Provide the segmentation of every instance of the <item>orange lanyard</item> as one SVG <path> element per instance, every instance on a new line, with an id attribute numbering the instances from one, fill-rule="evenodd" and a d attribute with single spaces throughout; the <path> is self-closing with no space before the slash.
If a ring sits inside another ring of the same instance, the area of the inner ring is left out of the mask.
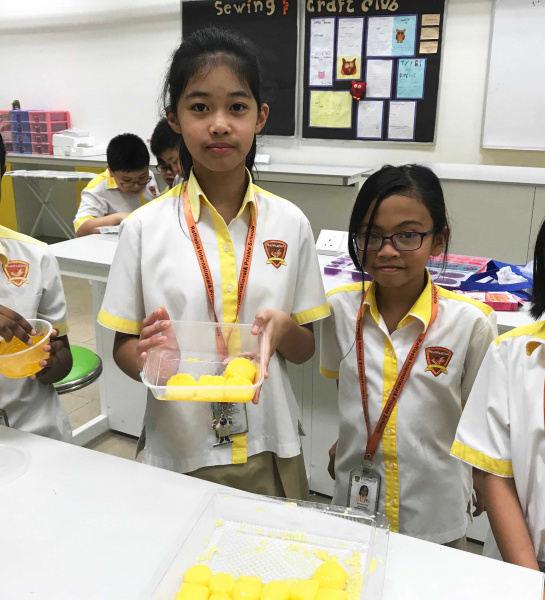
<path id="1" fill-rule="evenodd" d="M 368 436 L 364 460 L 372 461 L 384 431 L 414 364 L 424 341 L 427 332 L 436 319 L 438 308 L 438 293 L 436 287 L 432 282 L 431 286 L 432 300 L 432 311 L 428 328 L 417 339 L 411 349 L 404 363 L 386 403 L 374 431 L 371 436 L 366 380 L 365 373 L 364 352 L 362 330 L 362 322 L 363 308 L 367 293 L 365 295 L 360 306 L 356 328 L 356 343 L 358 370 L 363 410 Z"/>
<path id="2" fill-rule="evenodd" d="M 183 194 L 183 206 L 190 237 L 197 257 L 208 296 L 213 310 L 215 323 L 220 323 L 215 310 L 214 291 L 214 285 L 210 269 L 205 252 L 191 208 L 186 184 L 186 188 Z M 237 297 L 237 310 L 233 323 L 237 322 L 240 309 L 245 292 L 251 265 L 256 233 L 256 228 L 252 215 L 250 221 L 238 284 Z M 217 327 L 217 336 L 223 338 L 221 331 Z M 257 214 L 257 202 L 256 204 L 256 216 Z"/>

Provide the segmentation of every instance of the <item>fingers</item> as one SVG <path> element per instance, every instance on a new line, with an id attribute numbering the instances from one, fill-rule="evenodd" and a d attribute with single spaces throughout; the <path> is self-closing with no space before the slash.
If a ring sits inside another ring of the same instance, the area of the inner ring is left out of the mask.
<path id="1" fill-rule="evenodd" d="M 161 306 L 159 307 L 152 313 L 146 317 L 144 319 L 142 323 L 143 330 L 148 327 L 154 324 L 158 321 L 165 320 L 171 320 L 165 308 Z"/>
<path id="2" fill-rule="evenodd" d="M 9 342 L 15 337 L 19 339 L 24 343 L 32 346 L 32 341 L 29 336 L 37 334 L 32 327 L 22 316 L 8 308 L 0 305 L 0 336 Z"/>
<path id="3" fill-rule="evenodd" d="M 256 393 L 253 398 L 252 401 L 253 404 L 256 405 L 259 403 L 260 394 L 261 390 L 261 386 L 256 392 Z"/>
<path id="4" fill-rule="evenodd" d="M 271 311 L 267 309 L 263 309 L 258 312 L 254 318 L 254 322 L 252 326 L 251 333 L 254 335 L 258 335 L 266 326 L 271 319 Z"/>

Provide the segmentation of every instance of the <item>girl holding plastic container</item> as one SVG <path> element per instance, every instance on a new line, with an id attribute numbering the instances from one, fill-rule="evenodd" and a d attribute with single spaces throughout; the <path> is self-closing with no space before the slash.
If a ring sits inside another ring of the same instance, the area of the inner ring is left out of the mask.
<path id="1" fill-rule="evenodd" d="M 329 314 L 309 221 L 296 206 L 257 187 L 250 176 L 256 150 L 256 134 L 263 129 L 270 109 L 261 99 L 259 66 L 255 51 L 245 39 L 224 30 L 204 29 L 185 39 L 173 56 L 165 87 L 165 107 L 171 128 L 182 135 L 181 161 L 188 180 L 128 217 L 113 264 L 99 322 L 117 331 L 113 357 L 122 370 L 137 381 L 151 348 L 168 342 L 169 319 L 191 322 L 253 323 L 253 333 L 266 333 L 266 380 L 257 404 L 248 404 L 244 414 L 230 415 L 241 433 L 230 436 L 234 443 L 217 447 L 210 402 L 162 402 L 148 395 L 143 462 L 253 492 L 303 498 L 309 493 L 298 433 L 298 409 L 287 375 L 286 362 L 305 363 L 314 353 L 314 336 L 311 323 Z M 189 231 L 198 232 L 202 253 Z"/>
<path id="2" fill-rule="evenodd" d="M 392 530 L 430 541 L 463 548 L 472 486 L 470 468 L 453 460 L 450 451 L 462 410 L 486 350 L 496 333 L 495 315 L 488 306 L 435 286 L 425 267 L 430 256 L 447 255 L 450 232 L 444 199 L 439 181 L 432 171 L 422 166 L 407 165 L 402 167 L 385 166 L 366 180 L 356 199 L 350 222 L 350 253 L 356 267 L 369 273 L 374 281 L 365 289 L 359 284 L 342 286 L 328 293 L 332 316 L 322 323 L 321 350 L 321 373 L 327 377 L 338 379 L 340 423 L 338 443 L 331 451 L 335 477 L 334 504 L 347 505 L 364 512 L 382 511 L 390 518 Z M 358 500 L 358 492 L 362 485 L 368 486 L 367 503 L 363 506 Z"/>

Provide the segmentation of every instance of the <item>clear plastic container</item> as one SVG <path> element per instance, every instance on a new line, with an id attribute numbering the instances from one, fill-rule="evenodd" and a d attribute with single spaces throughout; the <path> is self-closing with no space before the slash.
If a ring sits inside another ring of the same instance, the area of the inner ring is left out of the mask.
<path id="1" fill-rule="evenodd" d="M 259 576 L 263 582 L 286 579 L 308 579 L 324 561 L 334 556 L 348 573 L 353 598 L 380 600 L 382 596 L 388 549 L 389 527 L 384 516 L 369 517 L 357 514 L 349 509 L 321 504 L 215 492 L 194 517 L 194 524 L 186 537 L 178 542 L 165 558 L 141 598 L 157 600 L 172 600 L 180 587 L 186 570 L 197 563 L 207 564 L 213 572 L 230 573 L 235 579 L 241 575 Z"/>
<path id="2" fill-rule="evenodd" d="M 20 378 L 27 377 L 36 373 L 42 369 L 39 364 L 39 361 L 49 358 L 49 353 L 45 352 L 43 348 L 49 340 L 52 330 L 52 326 L 48 321 L 37 319 L 27 319 L 28 323 L 35 329 L 36 335 L 31 337 L 34 342 L 32 346 L 27 346 L 17 338 L 13 338 L 9 343 L 0 337 L 0 373 L 9 378 Z"/>
<path id="3" fill-rule="evenodd" d="M 251 325 L 215 323 L 207 322 L 200 323 L 194 322 L 171 321 L 166 343 L 151 350 L 143 370 L 142 378 L 144 383 L 158 400 L 171 400 L 242 403 L 250 401 L 263 383 L 264 363 L 264 338 L 262 334 L 256 336 L 251 333 Z M 203 375 L 216 376 L 223 375 L 230 361 L 238 357 L 244 357 L 251 361 L 255 368 L 252 385 L 235 385 L 227 383 L 218 385 L 166 385 L 170 378 L 179 374 L 186 374 L 194 378 L 196 383 Z"/>
<path id="4" fill-rule="evenodd" d="M 52 135 L 53 133 L 62 131 L 69 127 L 70 123 L 69 121 L 49 122 L 39 122 L 35 121 L 27 124 L 22 123 L 19 125 L 28 125 L 29 127 L 28 131 L 36 134 L 37 133 Z"/>
<path id="5" fill-rule="evenodd" d="M 11 122 L 11 131 L 14 133 L 30 133 L 31 129 L 31 124 L 27 122 L 19 123 L 15 122 Z"/>

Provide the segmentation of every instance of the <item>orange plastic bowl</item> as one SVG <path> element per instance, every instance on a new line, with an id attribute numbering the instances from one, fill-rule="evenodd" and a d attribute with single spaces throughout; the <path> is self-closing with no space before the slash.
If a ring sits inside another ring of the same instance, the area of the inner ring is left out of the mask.
<path id="1" fill-rule="evenodd" d="M 36 331 L 36 335 L 32 336 L 33 346 L 28 346 L 18 339 L 14 337 L 9 343 L 0 337 L 0 373 L 9 378 L 22 378 L 27 377 L 36 373 L 42 369 L 39 364 L 40 361 L 49 358 L 50 354 L 43 349 L 49 340 L 53 328 L 51 324 L 45 320 L 35 319 L 29 319 L 28 322 Z"/>

